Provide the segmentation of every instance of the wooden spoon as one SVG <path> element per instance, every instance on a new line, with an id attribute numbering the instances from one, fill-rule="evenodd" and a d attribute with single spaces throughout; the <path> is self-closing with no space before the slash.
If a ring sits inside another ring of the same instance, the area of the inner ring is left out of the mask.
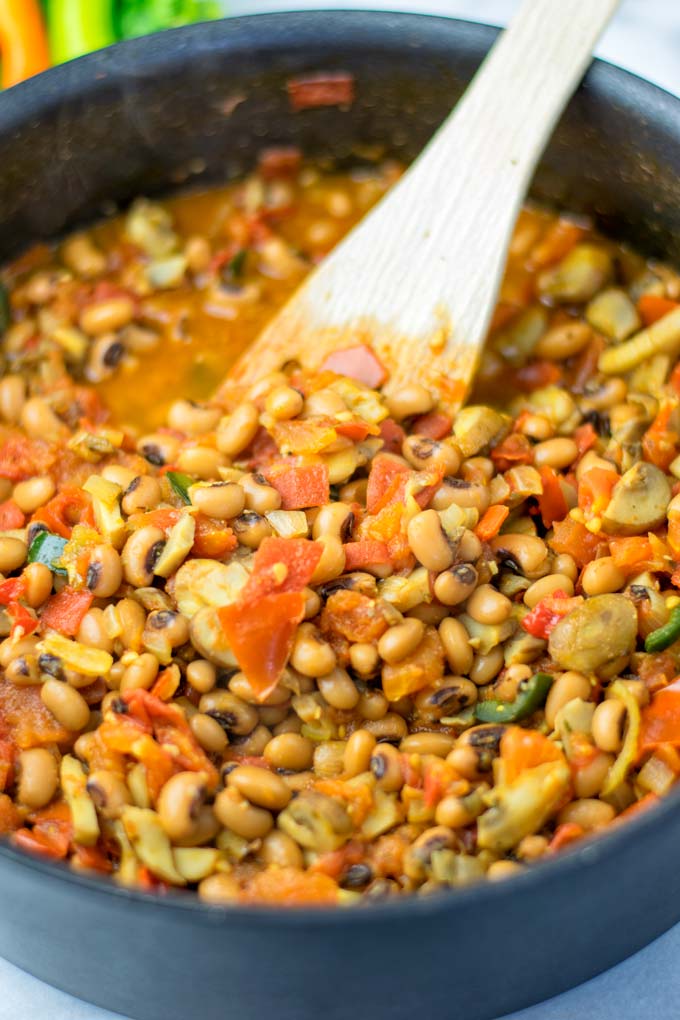
<path id="1" fill-rule="evenodd" d="M 229 379 L 246 384 L 292 360 L 316 370 L 330 352 L 367 342 L 389 369 L 388 394 L 413 381 L 427 386 L 449 410 L 457 411 L 468 392 L 488 328 L 502 276 L 512 230 L 531 178 L 550 133 L 590 62 L 593 46 L 618 5 L 618 0 L 525 0 L 519 12 L 488 55 L 460 102 L 401 180 L 313 272 L 235 364 Z"/>

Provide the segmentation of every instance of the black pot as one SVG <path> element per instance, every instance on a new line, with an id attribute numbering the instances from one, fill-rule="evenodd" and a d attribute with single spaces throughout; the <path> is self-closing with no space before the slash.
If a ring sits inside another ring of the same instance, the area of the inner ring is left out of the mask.
<path id="1" fill-rule="evenodd" d="M 215 909 L 180 895 L 162 898 L 131 892 L 0 847 L 0 954 L 61 989 L 141 1020 L 266 1020 L 343 1020 L 354 1010 L 374 1020 L 410 1020 L 414 1017 L 483 1020 L 549 997 L 605 969 L 652 940 L 680 918 L 680 872 L 676 858 L 680 827 L 677 795 L 634 822 L 509 881 L 426 898 L 414 898 L 345 910 Z M 0 96 L 0 258 L 103 213 L 114 203 L 188 183 L 218 181 L 249 169 L 263 144 L 297 143 L 310 153 L 356 162 L 356 152 L 378 141 L 402 159 L 415 155 L 464 87 L 495 37 L 495 29 L 432 17 L 348 12 L 262 16 L 188 28 L 112 48 L 47 73 Z M 535 196 L 593 214 L 607 232 L 624 236 L 645 253 L 680 259 L 680 101 L 627 73 L 596 61 L 556 132 L 535 182 Z M 284 83 L 291 74 L 331 69 L 355 74 L 357 97 L 351 108 L 290 112 Z"/>

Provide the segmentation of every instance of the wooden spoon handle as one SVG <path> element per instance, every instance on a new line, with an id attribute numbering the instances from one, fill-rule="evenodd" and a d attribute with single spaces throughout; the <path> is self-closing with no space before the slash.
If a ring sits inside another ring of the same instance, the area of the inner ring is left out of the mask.
<path id="1" fill-rule="evenodd" d="M 618 0 L 527 0 L 487 58 L 460 102 L 404 177 L 313 273 L 236 365 L 236 377 L 246 382 L 294 357 L 315 369 L 329 351 L 363 340 L 372 343 L 391 371 L 388 391 L 415 379 L 435 390 L 448 407 L 460 406 L 472 378 L 491 317 L 512 229 L 532 174 L 555 123 L 589 63 L 595 41 L 618 5 Z"/>

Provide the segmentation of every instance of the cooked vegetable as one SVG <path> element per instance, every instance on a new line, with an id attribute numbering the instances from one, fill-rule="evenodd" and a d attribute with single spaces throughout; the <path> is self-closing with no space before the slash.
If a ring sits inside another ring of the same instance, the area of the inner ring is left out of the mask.
<path id="1" fill-rule="evenodd" d="M 191 505 L 191 498 L 189 494 L 189 490 L 194 483 L 195 485 L 195 479 L 181 472 L 169 471 L 166 476 L 173 490 L 185 504 Z"/>
<path id="2" fill-rule="evenodd" d="M 68 541 L 58 535 L 54 535 L 47 531 L 40 531 L 29 546 L 27 559 L 29 563 L 41 563 L 46 565 L 52 572 L 65 575 L 67 571 L 59 565 L 60 558 Z"/>
<path id="3" fill-rule="evenodd" d="M 648 635 L 645 640 L 645 651 L 651 653 L 655 653 L 663 651 L 680 638 L 680 606 L 677 606 L 671 610 L 670 618 L 666 624 L 658 628 Z"/>
<path id="4" fill-rule="evenodd" d="M 555 626 L 550 635 L 549 644 L 550 655 L 563 669 L 573 669 L 587 673 L 596 672 L 609 663 L 629 654 L 634 648 L 637 631 L 637 617 L 631 601 L 625 595 L 603 594 L 590 598 L 574 609 Z"/>
<path id="5" fill-rule="evenodd" d="M 614 486 L 609 503 L 602 513 L 602 526 L 608 534 L 635 535 L 656 529 L 665 519 L 668 505 L 671 498 L 671 487 L 664 473 L 652 464 L 640 461 L 628 470 Z"/>
<path id="6" fill-rule="evenodd" d="M 535 673 L 529 680 L 520 682 L 517 694 L 513 701 L 506 702 L 495 699 L 488 699 L 477 703 L 474 714 L 476 719 L 481 722 L 515 722 L 528 717 L 544 704 L 548 693 L 553 682 L 553 677 L 547 673 Z"/>

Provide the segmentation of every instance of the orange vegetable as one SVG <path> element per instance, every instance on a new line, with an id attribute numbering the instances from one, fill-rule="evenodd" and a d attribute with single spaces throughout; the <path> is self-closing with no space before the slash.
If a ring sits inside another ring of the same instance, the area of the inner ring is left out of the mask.
<path id="1" fill-rule="evenodd" d="M 343 588 L 329 595 L 321 615 L 320 628 L 325 635 L 340 634 L 349 641 L 366 643 L 377 641 L 387 629 L 388 625 L 385 615 L 379 603 L 374 599 L 355 591 Z"/>
<path id="2" fill-rule="evenodd" d="M 639 800 L 635 802 L 621 812 L 615 819 L 615 823 L 628 820 L 636 816 L 659 802 L 661 798 L 656 794 L 649 792 Z"/>
<path id="3" fill-rule="evenodd" d="M 77 591 L 67 586 L 60 592 L 50 597 L 41 613 L 41 623 L 44 628 L 51 628 L 66 636 L 75 636 L 85 615 L 91 606 L 95 596 L 89 591 L 85 590 Z"/>
<path id="4" fill-rule="evenodd" d="M 269 537 L 263 540 L 254 557 L 252 573 L 242 593 L 242 600 L 252 604 L 265 595 L 286 592 L 300 592 L 307 586 L 322 555 L 322 546 L 307 539 L 288 539 Z"/>
<path id="5" fill-rule="evenodd" d="M 677 401 L 673 400 L 662 404 L 651 426 L 645 433 L 642 440 L 643 454 L 646 460 L 652 463 L 663 471 L 667 471 L 669 466 L 676 456 L 680 435 L 676 430 L 670 427 L 671 416 L 677 411 Z"/>
<path id="6" fill-rule="evenodd" d="M 252 902 L 307 906 L 317 906 L 333 905 L 337 903 L 339 894 L 338 885 L 331 877 L 321 872 L 303 871 L 290 867 L 278 868 L 271 867 L 254 875 L 246 887 L 242 895 L 243 902 Z"/>
<path id="7" fill-rule="evenodd" d="M 541 481 L 543 486 L 543 493 L 536 498 L 544 526 L 549 528 L 557 521 L 561 521 L 566 517 L 569 508 L 563 491 L 559 476 L 553 468 L 544 465 L 540 470 Z"/>
<path id="8" fill-rule="evenodd" d="M 282 501 L 282 510 L 295 510 L 321 506 L 329 502 L 330 494 L 328 467 L 323 463 L 296 464 L 291 462 L 277 462 L 262 470 L 268 482 L 280 493 Z"/>
<path id="9" fill-rule="evenodd" d="M 345 567 L 346 572 L 365 570 L 370 567 L 390 562 L 389 550 L 385 542 L 374 540 L 364 540 L 360 541 L 345 543 L 344 547 L 346 556 Z"/>
<path id="10" fill-rule="evenodd" d="M 583 838 L 585 834 L 585 830 L 579 824 L 572 822 L 568 822 L 558 826 L 548 846 L 548 852 L 553 853 L 558 852 L 573 843 Z"/>
<path id="11" fill-rule="evenodd" d="M 609 503 L 612 491 L 620 477 L 614 468 L 610 470 L 595 465 L 582 475 L 578 485 L 578 506 L 588 516 L 598 516 L 605 510 Z"/>
<path id="12" fill-rule="evenodd" d="M 607 549 L 607 543 L 605 539 L 587 530 L 585 526 L 568 515 L 564 520 L 555 522 L 553 526 L 553 537 L 548 540 L 548 544 L 554 552 L 561 554 L 566 553 L 573 556 L 578 566 L 582 567 L 599 555 L 604 554 Z"/>
<path id="13" fill-rule="evenodd" d="M 66 804 L 60 801 L 40 811 L 34 812 L 29 818 L 33 825 L 32 829 L 22 828 L 14 833 L 13 842 L 23 849 L 53 859 L 64 859 L 68 852 L 72 837 L 72 826 L 70 810 Z"/>
<path id="14" fill-rule="evenodd" d="M 402 447 L 406 434 L 403 428 L 392 419 L 388 418 L 381 422 L 379 428 L 379 435 L 383 442 L 383 452 L 395 453 L 401 454 Z"/>
<path id="15" fill-rule="evenodd" d="M 648 564 L 656 561 L 650 540 L 642 536 L 631 536 L 632 537 L 609 538 L 609 544 L 610 552 L 615 565 L 627 573 L 641 571 Z"/>
<path id="16" fill-rule="evenodd" d="M 544 268 L 562 260 L 583 236 L 585 232 L 584 228 L 570 220 L 560 217 L 550 225 L 541 239 L 532 249 L 530 255 L 530 262 L 534 268 Z"/>
<path id="17" fill-rule="evenodd" d="M 12 625 L 10 635 L 13 638 L 20 636 L 26 636 L 33 633 L 37 629 L 39 622 L 34 611 L 28 608 L 18 601 L 11 601 L 7 607 L 7 611 L 12 621 Z"/>
<path id="18" fill-rule="evenodd" d="M 641 724 L 639 746 L 640 755 L 653 750 L 662 744 L 670 744 L 676 747 L 680 747 L 680 677 L 670 685 L 656 692 L 648 705 L 641 710 Z"/>
<path id="19" fill-rule="evenodd" d="M 409 474 L 408 466 L 383 455 L 379 454 L 372 460 L 368 480 L 366 499 L 366 507 L 367 513 L 372 515 L 378 513 L 386 504 L 389 497 L 394 490 L 394 482 L 399 476 Z"/>
<path id="20" fill-rule="evenodd" d="M 416 418 L 412 424 L 412 432 L 419 435 L 423 435 L 435 440 L 439 440 L 451 434 L 452 420 L 448 414 L 434 411 Z"/>
<path id="21" fill-rule="evenodd" d="M 482 541 L 489 541 L 499 533 L 503 524 L 509 515 L 509 509 L 505 506 L 499 504 L 488 507 L 483 516 L 474 529 L 476 535 Z"/>
<path id="22" fill-rule="evenodd" d="M 380 388 L 386 380 L 388 374 L 385 367 L 371 348 L 366 345 L 362 344 L 351 348 L 335 351 L 328 355 L 321 366 L 321 371 L 328 370 L 355 380 L 371 388 Z"/>
<path id="23" fill-rule="evenodd" d="M 38 0 L 0 0 L 0 47 L 2 58 L 2 87 L 7 88 L 48 68 L 50 64 L 48 42 L 43 18 Z"/>
<path id="24" fill-rule="evenodd" d="M 662 296 L 650 294 L 643 294 L 639 299 L 637 303 L 637 309 L 645 326 L 649 326 L 680 306 L 680 302 L 675 301 Z"/>
<path id="25" fill-rule="evenodd" d="M 0 605 L 8 605 L 20 598 L 25 594 L 26 588 L 26 582 L 23 576 L 22 577 L 10 578 L 4 581 L 0 582 Z"/>
<path id="26" fill-rule="evenodd" d="M 215 559 L 222 559 L 237 547 L 238 541 L 232 529 L 225 522 L 215 520 L 203 514 L 197 514 L 195 518 L 196 527 L 194 543 L 192 547 L 192 554 L 197 557 L 203 557 Z"/>
<path id="27" fill-rule="evenodd" d="M 16 529 L 20 529 L 24 526 L 25 516 L 18 506 L 13 500 L 10 499 L 0 504 L 0 531 Z"/>
<path id="28" fill-rule="evenodd" d="M 403 697 L 416 692 L 440 679 L 444 672 L 444 651 L 437 631 L 428 627 L 422 640 L 414 652 L 395 664 L 384 664 L 382 674 L 382 689 L 389 701 L 396 701 Z"/>
<path id="29" fill-rule="evenodd" d="M 4 725 L 11 739 L 20 750 L 63 742 L 68 739 L 69 733 L 56 720 L 41 701 L 39 686 L 18 686 L 3 678 L 0 681 L 0 725 Z"/>
<path id="30" fill-rule="evenodd" d="M 89 495 L 79 487 L 73 486 L 66 486 L 51 500 L 33 514 L 31 521 L 39 521 L 47 525 L 48 529 L 63 538 L 70 539 L 73 527 L 77 524 L 87 524 L 94 527 L 94 518 Z"/>
<path id="31" fill-rule="evenodd" d="M 19 828 L 22 821 L 21 816 L 10 797 L 6 794 L 2 793 L 0 796 L 0 836 L 5 836 Z"/>
<path id="32" fill-rule="evenodd" d="M 555 743 L 536 730 L 524 729 L 518 726 L 509 726 L 503 734 L 500 744 L 500 757 L 504 768 L 503 777 L 505 783 L 510 783 L 524 771 L 552 761 L 558 761 L 564 758 L 563 753 Z"/>
<path id="33" fill-rule="evenodd" d="M 516 464 L 533 464 L 533 450 L 529 440 L 524 434 L 512 432 L 506 438 L 491 451 L 491 458 L 498 471 L 506 471 Z"/>
<path id="34" fill-rule="evenodd" d="M 597 441 L 597 434 L 592 424 L 588 422 L 574 429 L 572 437 L 576 443 L 579 453 L 579 458 L 583 456 L 587 451 L 595 446 Z"/>
<path id="35" fill-rule="evenodd" d="M 57 459 L 57 453 L 51 445 L 42 440 L 30 440 L 18 432 L 9 436 L 0 446 L 0 477 L 15 481 L 21 481 L 44 473 L 50 469 Z"/>

